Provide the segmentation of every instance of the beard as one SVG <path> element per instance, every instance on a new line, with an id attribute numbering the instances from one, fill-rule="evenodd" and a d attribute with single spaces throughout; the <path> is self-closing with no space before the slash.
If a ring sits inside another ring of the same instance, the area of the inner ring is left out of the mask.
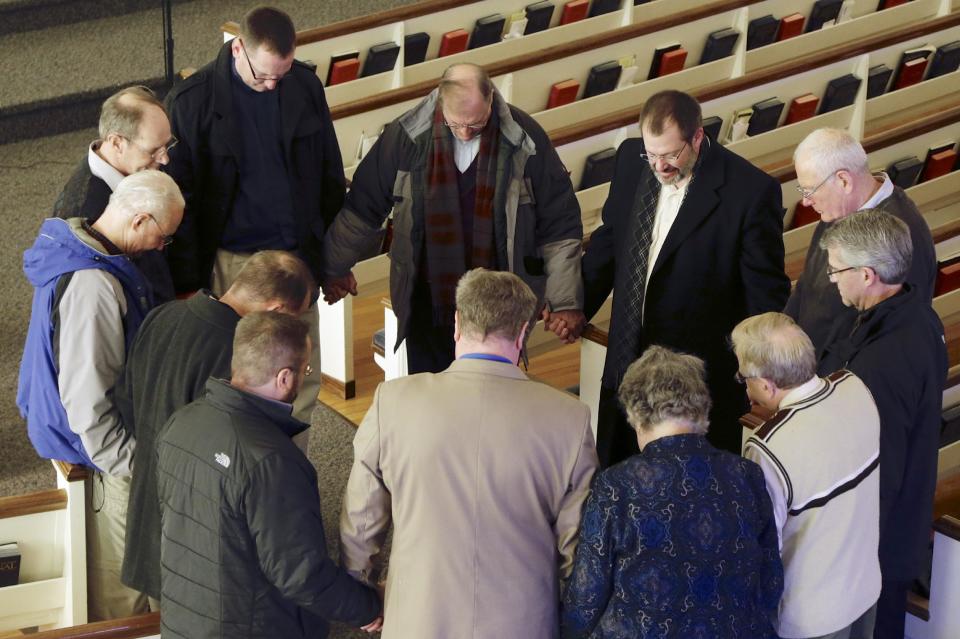
<path id="1" fill-rule="evenodd" d="M 697 158 L 693 156 L 686 162 L 679 166 L 669 165 L 672 170 L 669 174 L 663 174 L 654 167 L 651 167 L 657 180 L 664 186 L 674 186 L 690 177 Z"/>

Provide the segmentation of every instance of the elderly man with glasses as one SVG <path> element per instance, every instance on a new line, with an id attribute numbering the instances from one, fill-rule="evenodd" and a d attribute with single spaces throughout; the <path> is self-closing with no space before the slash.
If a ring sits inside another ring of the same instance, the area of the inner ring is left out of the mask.
<path id="1" fill-rule="evenodd" d="M 446 70 L 438 87 L 419 104 L 386 127 L 375 146 L 357 167 L 347 201 L 324 241 L 324 294 L 330 304 L 357 289 L 350 270 L 377 236 L 387 216 L 393 212 L 393 239 L 391 249 L 391 299 L 399 324 L 396 348 L 405 340 L 409 372 L 442 372 L 454 359 L 454 293 L 458 279 L 468 270 L 476 267 L 513 272 L 522 278 L 538 296 L 538 314 L 550 315 L 556 325 L 583 325 L 580 267 L 582 228 L 579 206 L 566 171 L 545 132 L 530 116 L 505 101 L 481 67 L 459 63 Z"/>
<path id="2" fill-rule="evenodd" d="M 907 224 L 890 213 L 873 209 L 850 215 L 834 223 L 824 233 L 817 246 L 826 254 L 828 281 L 837 288 L 842 304 L 853 309 L 857 319 L 852 329 L 835 323 L 818 362 L 818 373 L 823 376 L 845 368 L 861 378 L 873 395 L 880 417 L 880 508 L 879 551 L 882 585 L 877 611 L 875 638 L 903 638 L 907 588 L 920 573 L 924 552 L 929 540 L 936 482 L 943 387 L 949 366 L 942 323 L 926 297 L 908 281 L 915 243 Z"/>
<path id="3" fill-rule="evenodd" d="M 183 225 L 167 255 L 178 295 L 208 288 L 216 295 L 223 295 L 251 255 L 260 250 L 286 250 L 302 257 L 318 282 L 322 241 L 328 223 L 342 206 L 345 189 L 342 161 L 322 84 L 313 69 L 294 59 L 296 33 L 289 15 L 275 8 L 260 6 L 249 11 L 241 21 L 239 36 L 224 44 L 215 60 L 176 86 L 166 98 L 173 129 L 180 142 L 172 151 L 168 171 L 182 188 L 187 202 Z M 297 401 L 296 417 L 309 424 L 319 387 L 319 375 L 309 379 Z M 303 318 L 310 324 L 313 343 L 319 344 L 317 304 L 312 304 Z M 319 347 L 313 351 L 311 366 L 319 371 Z M 305 445 L 306 434 L 297 440 Z"/>
<path id="4" fill-rule="evenodd" d="M 737 362 L 727 345 L 727 336 L 736 324 L 749 315 L 781 309 L 789 293 L 789 281 L 784 272 L 781 190 L 776 180 L 713 140 L 704 131 L 700 106 L 693 97 L 678 91 L 663 91 L 647 99 L 640 117 L 642 139 L 626 139 L 618 150 L 613 180 L 602 214 L 603 225 L 593 233 L 583 259 L 586 317 L 592 317 L 613 291 L 609 344 L 602 378 L 598 426 L 598 450 L 602 464 L 611 465 L 637 452 L 637 440 L 615 395 L 628 366 L 651 344 L 660 344 L 704 359 L 712 403 L 708 439 L 716 446 L 734 453 L 740 450 L 741 437 L 738 419 L 748 408 L 744 390 L 734 380 Z"/>
<path id="5" fill-rule="evenodd" d="M 826 128 L 812 131 L 795 150 L 794 161 L 798 183 L 797 188 L 805 204 L 812 206 L 821 217 L 809 246 L 803 272 L 784 309 L 809 336 L 818 351 L 822 350 L 832 325 L 837 321 L 850 328 L 856 316 L 855 310 L 843 304 L 837 290 L 827 279 L 827 254 L 819 245 L 819 241 L 834 222 L 862 210 L 877 208 L 896 216 L 908 225 L 913 243 L 913 261 L 907 279 L 918 292 L 919 297 L 929 303 L 932 298 L 937 268 L 932 237 L 928 226 L 909 197 L 901 188 L 894 185 L 886 174 L 871 174 L 865 151 L 857 140 L 844 130 Z"/>
<path id="6" fill-rule="evenodd" d="M 148 87 L 133 86 L 122 89 L 111 96 L 102 104 L 99 122 L 99 138 L 89 145 L 86 153 L 58 197 L 53 209 L 53 216 L 64 219 L 80 216 L 92 224 L 104 213 L 111 194 L 124 177 L 145 169 L 158 169 L 169 162 L 169 151 L 177 142 L 162 104 Z M 174 288 L 166 260 L 159 250 L 149 250 L 134 258 L 135 263 L 151 286 L 157 304 L 174 298 Z"/>

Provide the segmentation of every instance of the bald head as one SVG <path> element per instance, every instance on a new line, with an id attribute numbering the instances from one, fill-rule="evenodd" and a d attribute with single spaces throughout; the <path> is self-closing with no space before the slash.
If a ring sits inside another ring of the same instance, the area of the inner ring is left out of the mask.
<path id="1" fill-rule="evenodd" d="M 450 106 L 455 108 L 465 103 L 474 103 L 478 102 L 489 103 L 493 93 L 493 85 L 486 71 L 478 65 L 467 63 L 453 65 L 447 68 L 442 77 L 439 86 L 440 99 Z"/>

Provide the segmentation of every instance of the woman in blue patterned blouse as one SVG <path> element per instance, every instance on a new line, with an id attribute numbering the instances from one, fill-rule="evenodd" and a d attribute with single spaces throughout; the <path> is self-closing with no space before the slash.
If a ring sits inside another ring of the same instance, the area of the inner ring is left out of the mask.
<path id="1" fill-rule="evenodd" d="M 565 596 L 562 624 L 564 638 L 621 639 L 675 637 L 704 639 L 775 637 L 771 622 L 783 589 L 783 575 L 772 508 L 760 467 L 743 458 L 714 448 L 705 438 L 710 402 L 702 360 L 653 345 L 627 370 L 618 395 L 637 436 L 641 452 L 597 475 L 584 511 L 574 567 Z"/>

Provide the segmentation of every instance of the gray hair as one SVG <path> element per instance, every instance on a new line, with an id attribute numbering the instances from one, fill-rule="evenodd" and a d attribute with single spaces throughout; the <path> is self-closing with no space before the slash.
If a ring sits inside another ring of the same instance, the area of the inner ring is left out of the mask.
<path id="1" fill-rule="evenodd" d="M 705 366 L 702 360 L 694 356 L 675 352 L 660 346 L 650 346 L 641 357 L 630 365 L 618 390 L 618 397 L 626 413 L 628 421 L 635 430 L 647 430 L 667 420 L 680 420 L 692 425 L 696 433 L 705 434 L 709 426 L 709 412 L 712 404 L 705 380 Z"/>
<path id="2" fill-rule="evenodd" d="M 469 271 L 460 278 L 456 290 L 456 303 L 459 319 L 459 328 L 462 333 L 476 339 L 485 339 L 491 335 L 512 340 L 519 336 L 524 324 L 533 318 L 537 304 L 537 297 L 526 283 L 513 273 L 478 268 Z"/>
<path id="3" fill-rule="evenodd" d="M 231 362 L 231 375 L 235 382 L 239 380 L 251 386 L 261 386 L 274 377 L 281 369 L 288 368 L 298 371 L 308 357 L 308 345 L 309 327 L 306 322 L 292 316 L 274 311 L 258 311 L 247 314 L 238 322 L 233 343 L 233 352 Z"/>
<path id="4" fill-rule="evenodd" d="M 176 209 L 182 210 L 185 204 L 184 199 L 178 186 L 170 176 L 158 170 L 149 169 L 134 173 L 123 178 L 109 199 L 109 207 L 119 209 L 130 216 L 140 213 L 150 214 L 161 220 L 167 220 L 171 212 Z"/>
<path id="5" fill-rule="evenodd" d="M 791 389 L 809 381 L 816 373 L 816 359 L 815 350 L 809 337 L 788 315 L 776 312 L 768 312 L 742 320 L 732 331 L 731 341 L 743 375 L 754 377 L 761 377 L 771 381 L 780 389 Z"/>
<path id="6" fill-rule="evenodd" d="M 293 310 L 300 309 L 309 292 L 315 288 L 313 277 L 303 260 L 291 253 L 279 250 L 263 250 L 255 253 L 248 259 L 236 277 L 230 288 L 241 291 L 243 295 L 256 302 L 280 301 L 286 308 Z"/>
<path id="7" fill-rule="evenodd" d="M 166 114 L 163 105 L 149 88 L 145 86 L 138 85 L 124 88 L 110 96 L 103 104 L 101 108 L 98 130 L 100 139 L 105 140 L 109 134 L 114 133 L 129 140 L 135 140 L 139 134 L 139 129 L 146 107 L 153 106 L 158 108 Z"/>
<path id="8" fill-rule="evenodd" d="M 844 169 L 854 175 L 870 175 L 869 162 L 865 151 L 859 142 L 845 130 L 833 128 L 822 128 L 813 131 L 802 140 L 795 150 L 793 160 L 795 166 L 800 162 L 810 162 L 806 166 L 819 175 L 826 176 Z"/>
<path id="9" fill-rule="evenodd" d="M 880 209 L 866 209 L 835 222 L 826 230 L 819 245 L 822 250 L 836 250 L 845 264 L 852 267 L 868 267 L 874 270 L 882 283 L 889 285 L 901 284 L 905 281 L 912 262 L 913 248 L 909 227 L 900 219 Z"/>

